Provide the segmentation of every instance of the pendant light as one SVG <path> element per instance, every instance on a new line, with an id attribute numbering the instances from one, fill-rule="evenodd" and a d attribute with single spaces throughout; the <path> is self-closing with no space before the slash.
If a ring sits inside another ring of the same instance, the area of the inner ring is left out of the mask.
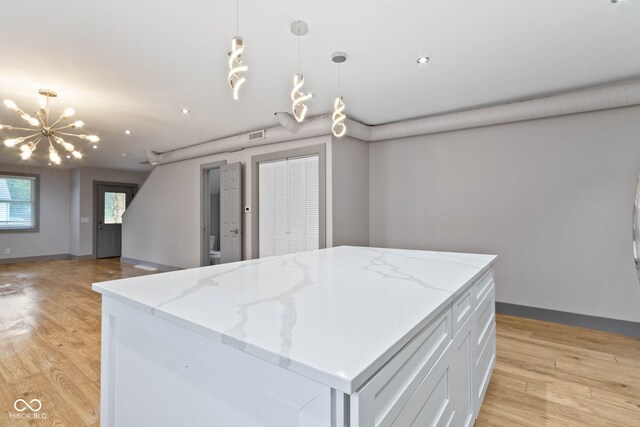
<path id="1" fill-rule="evenodd" d="M 292 107 L 292 113 L 297 122 L 302 122 L 305 118 L 308 109 L 304 102 L 311 98 L 313 95 L 309 93 L 304 93 L 301 89 L 304 84 L 304 76 L 300 73 L 301 43 L 301 36 L 308 34 L 308 24 L 303 21 L 294 21 L 291 25 L 291 32 L 298 37 L 298 73 L 294 76 L 293 83 L 293 88 L 291 93 Z"/>
<path id="2" fill-rule="evenodd" d="M 343 112 L 345 108 L 342 96 L 340 96 L 341 89 L 340 80 L 340 64 L 346 62 L 347 58 L 347 54 L 344 52 L 334 52 L 331 56 L 334 63 L 338 64 L 338 95 L 335 99 L 334 104 L 334 110 L 332 114 L 332 131 L 333 135 L 339 138 L 345 135 L 346 131 L 346 123 L 345 125 L 346 116 Z"/>
<path id="3" fill-rule="evenodd" d="M 244 41 L 240 36 L 236 35 L 231 39 L 231 51 L 229 54 L 228 67 L 229 65 L 228 81 L 229 85 L 233 91 L 233 96 L 234 100 L 238 100 L 239 96 L 238 93 L 241 86 L 245 83 L 246 79 L 241 73 L 247 72 L 248 68 L 243 62 L 241 57 L 244 50 Z M 236 34 L 239 34 L 239 0 L 236 0 Z"/>

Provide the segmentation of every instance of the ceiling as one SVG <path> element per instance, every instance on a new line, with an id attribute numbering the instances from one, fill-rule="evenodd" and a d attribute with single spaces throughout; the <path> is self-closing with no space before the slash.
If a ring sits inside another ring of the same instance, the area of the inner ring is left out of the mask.
<path id="1" fill-rule="evenodd" d="M 234 0 L 203 1 L 113 0 L 109 1 L 67 0 L 63 4 L 47 0 L 4 1 L 0 6 L 0 98 L 10 98 L 30 113 L 37 105 L 36 91 L 47 87 L 60 93 L 53 103 L 52 114 L 72 105 L 89 132 L 101 136 L 100 150 L 86 150 L 83 161 L 65 162 L 68 168 L 76 165 L 144 169 L 145 149 L 163 151 L 275 125 L 275 111 L 289 111 L 292 77 L 297 71 L 297 38 L 290 33 L 290 22 L 301 18 L 309 23 L 309 33 L 301 39 L 301 70 L 306 79 L 305 88 L 317 95 L 308 103 L 310 116 L 329 113 L 338 90 L 337 67 L 329 58 L 334 50 L 346 51 L 350 58 L 341 67 L 341 85 L 348 115 L 369 125 L 512 101 L 579 88 L 640 77 L 640 0 L 626 0 L 616 5 L 607 0 L 462 0 L 448 1 L 406 0 L 325 0 L 321 1 L 265 0 L 240 0 L 239 34 L 245 39 L 244 62 L 250 67 L 238 101 L 234 101 L 226 80 L 230 38 L 236 34 L 236 4 Z M 17 152 L 0 147 L 0 162 L 19 162 Z M 17 125 L 21 121 L 2 106 L 0 122 Z M 422 55 L 430 56 L 430 62 L 419 66 L 415 60 Z M 187 116 L 179 112 L 182 107 L 192 110 Z"/>

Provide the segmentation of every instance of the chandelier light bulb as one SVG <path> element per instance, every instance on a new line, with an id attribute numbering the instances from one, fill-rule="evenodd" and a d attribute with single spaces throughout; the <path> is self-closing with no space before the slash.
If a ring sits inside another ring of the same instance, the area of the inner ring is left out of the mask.
<path id="1" fill-rule="evenodd" d="M 4 145 L 7 147 L 15 147 L 18 143 L 19 141 L 16 139 L 7 139 L 4 141 Z"/>
<path id="2" fill-rule="evenodd" d="M 64 115 L 66 118 L 74 116 L 76 112 L 73 108 L 66 108 L 63 113 L 63 117 Z"/>
<path id="3" fill-rule="evenodd" d="M 229 54 L 229 59 L 228 64 L 229 68 L 228 81 L 230 86 L 233 91 L 233 96 L 234 100 L 238 100 L 238 93 L 241 86 L 247 79 L 239 73 L 247 72 L 248 68 L 243 62 L 241 56 L 244 49 L 244 42 L 242 38 L 237 36 L 231 39 L 231 51 Z"/>
<path id="4" fill-rule="evenodd" d="M 15 111 L 16 110 L 18 109 L 17 105 L 11 100 L 7 99 L 4 100 L 4 105 L 8 108 Z"/>
<path id="5" fill-rule="evenodd" d="M 78 120 L 72 124 L 71 127 L 76 128 L 82 128 L 84 126 L 84 122 L 80 120 Z"/>
<path id="6" fill-rule="evenodd" d="M 32 126 L 34 127 L 38 127 L 40 126 L 40 122 L 37 118 L 33 117 L 31 117 L 28 119 L 28 123 Z"/>
<path id="7" fill-rule="evenodd" d="M 83 155 L 79 152 L 77 151 L 73 151 L 72 153 L 73 157 L 75 157 L 77 159 L 82 159 Z"/>
<path id="8" fill-rule="evenodd" d="M 58 153 L 52 145 L 50 145 L 49 150 L 49 158 L 51 162 L 57 165 L 61 164 L 61 159 Z"/>
<path id="9" fill-rule="evenodd" d="M 93 143 L 96 143 L 100 141 L 100 138 L 98 136 L 94 135 L 88 135 L 87 138 L 87 140 Z"/>
<path id="10" fill-rule="evenodd" d="M 28 150 L 24 150 L 20 155 L 21 159 L 23 160 L 27 160 L 31 157 L 32 153 L 32 151 Z"/>
<path id="11" fill-rule="evenodd" d="M 61 145 L 62 145 L 65 150 L 71 152 L 75 150 L 75 149 L 74 145 L 65 141 L 61 138 L 56 138 L 56 142 L 57 142 Z"/>
<path id="12" fill-rule="evenodd" d="M 345 135 L 346 131 L 346 126 L 345 122 L 346 116 L 343 112 L 345 107 L 342 97 L 337 97 L 334 102 L 334 110 L 332 114 L 332 118 L 333 122 L 332 127 L 332 131 L 333 135 L 337 137 L 341 137 Z"/>
<path id="13" fill-rule="evenodd" d="M 291 93 L 292 107 L 292 112 L 295 119 L 300 123 L 305 119 L 306 115 L 308 109 L 304 102 L 313 96 L 310 94 L 306 94 L 300 90 L 304 84 L 304 76 L 301 74 L 295 74 L 293 81 L 293 89 Z"/>

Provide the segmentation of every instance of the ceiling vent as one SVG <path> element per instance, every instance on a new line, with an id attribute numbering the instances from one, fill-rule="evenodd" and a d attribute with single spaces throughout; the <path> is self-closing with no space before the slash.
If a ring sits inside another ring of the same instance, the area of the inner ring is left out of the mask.
<path id="1" fill-rule="evenodd" d="M 266 130 L 262 130 L 254 132 L 248 134 L 248 138 L 249 142 L 259 141 L 260 140 L 264 140 L 266 137 Z"/>

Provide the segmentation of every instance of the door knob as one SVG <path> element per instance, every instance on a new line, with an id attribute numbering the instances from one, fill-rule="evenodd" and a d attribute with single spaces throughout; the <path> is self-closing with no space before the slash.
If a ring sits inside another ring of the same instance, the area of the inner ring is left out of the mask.
<path id="1" fill-rule="evenodd" d="M 103 229 L 103 227 L 101 226 L 99 226 L 98 229 Z"/>
<path id="2" fill-rule="evenodd" d="M 238 234 L 239 233 L 239 229 L 233 229 L 229 231 L 233 233 L 235 234 Z"/>

